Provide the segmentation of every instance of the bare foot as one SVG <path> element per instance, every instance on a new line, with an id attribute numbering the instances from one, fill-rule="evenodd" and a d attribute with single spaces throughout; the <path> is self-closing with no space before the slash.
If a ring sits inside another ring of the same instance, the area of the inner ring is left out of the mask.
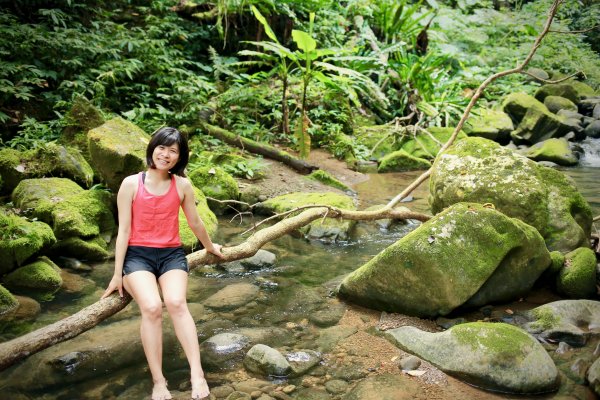
<path id="1" fill-rule="evenodd" d="M 167 400 L 172 399 L 172 397 L 168 389 L 167 388 L 167 382 L 165 381 L 157 384 L 155 381 L 154 385 L 151 399 L 154 400 Z"/>
<path id="2" fill-rule="evenodd" d="M 207 382 L 204 377 L 198 379 L 192 380 L 192 400 L 201 400 L 209 397 L 210 392 Z"/>

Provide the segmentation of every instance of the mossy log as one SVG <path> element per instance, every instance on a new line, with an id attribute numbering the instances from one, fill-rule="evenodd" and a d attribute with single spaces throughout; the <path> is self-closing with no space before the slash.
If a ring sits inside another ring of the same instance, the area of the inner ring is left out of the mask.
<path id="1" fill-rule="evenodd" d="M 210 135 L 219 139 L 229 144 L 243 149 L 283 163 L 289 166 L 295 170 L 303 174 L 308 174 L 315 170 L 319 169 L 317 166 L 311 165 L 305 161 L 297 158 L 288 153 L 267 144 L 261 143 L 245 138 L 219 127 L 201 122 L 201 127 Z"/>

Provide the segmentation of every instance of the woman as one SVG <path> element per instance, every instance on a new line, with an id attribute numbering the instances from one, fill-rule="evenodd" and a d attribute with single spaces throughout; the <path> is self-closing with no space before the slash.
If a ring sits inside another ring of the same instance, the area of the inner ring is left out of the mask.
<path id="1" fill-rule="evenodd" d="M 190 227 L 207 251 L 222 258 L 221 246 L 212 242 L 196 209 L 193 189 L 184 172 L 189 159 L 188 141 L 177 129 L 166 127 L 156 132 L 151 138 L 146 151 L 147 171 L 124 178 L 117 196 L 119 226 L 116 242 L 114 274 L 102 298 L 109 296 L 115 289 L 123 297 L 123 286 L 137 303 L 141 312 L 141 339 L 154 384 L 152 394 L 152 400 L 162 400 L 171 399 L 166 380 L 162 372 L 162 305 L 159 288 L 162 294 L 166 308 L 173 322 L 176 335 L 182 346 L 191 369 L 192 399 L 201 399 L 209 396 L 209 390 L 201 365 L 196 326 L 187 306 L 186 297 L 188 270 L 187 260 L 181 244 L 178 221 L 179 207 L 183 209 Z"/>

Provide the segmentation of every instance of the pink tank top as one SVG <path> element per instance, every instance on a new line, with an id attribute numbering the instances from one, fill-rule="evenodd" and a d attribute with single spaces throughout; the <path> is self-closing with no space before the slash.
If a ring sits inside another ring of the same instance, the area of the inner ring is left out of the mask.
<path id="1" fill-rule="evenodd" d="M 179 210 L 181 202 L 177 189 L 174 174 L 171 178 L 170 188 L 166 194 L 158 196 L 149 193 L 145 188 L 143 180 L 143 173 L 140 171 L 138 181 L 138 189 L 135 199 L 132 204 L 132 209 L 131 230 L 128 244 L 134 246 L 142 246 L 160 248 L 167 248 L 178 247 L 182 245 L 179 233 Z"/>

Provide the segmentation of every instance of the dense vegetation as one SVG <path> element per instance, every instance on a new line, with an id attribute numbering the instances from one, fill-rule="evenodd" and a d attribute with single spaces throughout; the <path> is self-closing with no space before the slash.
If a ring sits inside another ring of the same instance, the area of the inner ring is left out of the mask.
<path id="1" fill-rule="evenodd" d="M 107 3 L 100 0 L 71 1 L 30 0 L 0 3 L 0 145 L 25 149 L 58 139 L 70 122 L 68 112 L 76 98 L 84 95 L 107 116 L 120 115 L 150 132 L 162 125 L 193 125 L 202 118 L 253 139 L 283 142 L 305 152 L 311 146 L 323 145 L 335 152 L 343 135 L 351 135 L 358 125 L 392 122 L 397 116 L 425 126 L 450 126 L 456 122 L 473 89 L 489 74 L 515 65 L 529 49 L 544 20 L 550 1 L 446 0 L 353 0 L 342 2 L 327 0 L 289 0 L 273 2 L 267 0 L 199 2 L 119 0 Z M 549 34 L 531 66 L 565 74 L 582 70 L 590 86 L 600 88 L 599 29 L 579 34 Z M 564 31 L 591 28 L 600 18 L 600 4 L 589 0 L 564 3 L 553 28 Z M 482 101 L 491 106 L 506 94 L 518 90 L 533 91 L 537 84 L 521 76 L 511 76 L 490 87 Z M 349 142 L 358 158 L 367 150 Z"/>

